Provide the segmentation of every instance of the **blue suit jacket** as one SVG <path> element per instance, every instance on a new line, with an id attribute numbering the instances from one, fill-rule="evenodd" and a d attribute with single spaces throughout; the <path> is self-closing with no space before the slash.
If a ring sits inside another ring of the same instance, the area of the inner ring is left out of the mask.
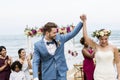
<path id="1" fill-rule="evenodd" d="M 81 22 L 74 28 L 74 30 L 69 33 L 63 35 L 57 34 L 56 37 L 56 41 L 59 41 L 60 43 L 59 47 L 58 45 L 54 55 L 49 54 L 49 53 L 45 45 L 45 43 L 43 39 L 44 39 L 44 35 L 42 39 L 34 44 L 34 48 L 33 61 L 33 76 L 34 78 L 38 77 L 38 67 L 41 59 L 42 63 L 41 65 L 42 67 L 41 66 L 42 74 L 42 80 L 47 80 L 56 79 L 57 75 L 55 74 L 58 72 L 60 76 L 64 76 L 64 74 L 68 69 L 66 62 L 65 56 L 64 53 L 64 43 L 74 37 L 81 29 L 83 25 Z"/>

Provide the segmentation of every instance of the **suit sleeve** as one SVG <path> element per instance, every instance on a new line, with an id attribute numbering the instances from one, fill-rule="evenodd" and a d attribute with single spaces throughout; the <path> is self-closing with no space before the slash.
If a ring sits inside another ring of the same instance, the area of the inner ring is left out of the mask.
<path id="1" fill-rule="evenodd" d="M 74 26 L 76 27 L 72 30 L 74 31 L 71 31 L 71 32 L 64 35 L 63 36 L 63 37 L 65 41 L 65 42 L 71 39 L 77 35 L 77 34 L 81 29 L 83 25 L 84 24 L 80 22 L 76 25 L 78 26 Z"/>
<path id="2" fill-rule="evenodd" d="M 33 61 L 33 78 L 38 78 L 38 69 L 39 65 L 40 61 L 39 63 L 40 59 L 40 54 L 38 50 L 38 47 L 35 43 L 34 48 Z"/>

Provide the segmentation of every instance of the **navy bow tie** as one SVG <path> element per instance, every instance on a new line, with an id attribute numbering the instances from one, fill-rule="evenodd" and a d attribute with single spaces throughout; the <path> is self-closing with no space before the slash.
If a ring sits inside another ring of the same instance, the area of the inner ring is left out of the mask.
<path id="1" fill-rule="evenodd" d="M 53 41 L 50 42 L 46 42 L 47 45 L 56 43 Z"/>

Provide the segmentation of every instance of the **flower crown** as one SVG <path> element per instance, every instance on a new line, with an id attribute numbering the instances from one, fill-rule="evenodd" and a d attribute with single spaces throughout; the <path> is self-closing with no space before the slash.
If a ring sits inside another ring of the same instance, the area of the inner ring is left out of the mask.
<path id="1" fill-rule="evenodd" d="M 97 37 L 98 38 L 104 36 L 110 36 L 111 32 L 111 30 L 108 30 L 103 29 L 99 30 L 95 30 L 97 31 L 93 32 L 92 37 Z"/>

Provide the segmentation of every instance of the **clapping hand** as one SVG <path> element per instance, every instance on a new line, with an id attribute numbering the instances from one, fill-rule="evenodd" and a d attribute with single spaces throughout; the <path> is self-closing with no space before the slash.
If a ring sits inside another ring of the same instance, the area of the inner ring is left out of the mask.
<path id="1" fill-rule="evenodd" d="M 12 58 L 10 56 L 9 59 L 8 58 L 7 62 L 10 66 L 12 62 Z"/>
<path id="2" fill-rule="evenodd" d="M 4 63 L 6 67 L 8 64 L 8 60 L 4 60 L 6 61 Z"/>
<path id="3" fill-rule="evenodd" d="M 29 55 L 27 56 L 26 57 L 28 62 L 30 62 L 30 60 L 31 56 Z"/>

